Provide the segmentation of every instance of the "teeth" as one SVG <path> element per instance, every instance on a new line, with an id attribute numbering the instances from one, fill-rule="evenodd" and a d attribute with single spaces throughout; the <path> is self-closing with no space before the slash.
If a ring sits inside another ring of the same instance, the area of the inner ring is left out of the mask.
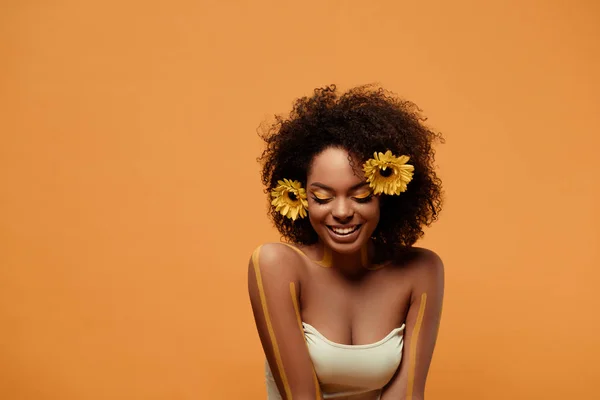
<path id="1" fill-rule="evenodd" d="M 335 228 L 333 227 L 331 228 L 336 234 L 345 235 L 349 234 L 357 230 L 358 228 L 358 226 L 354 226 L 356 227 L 348 228 Z"/>

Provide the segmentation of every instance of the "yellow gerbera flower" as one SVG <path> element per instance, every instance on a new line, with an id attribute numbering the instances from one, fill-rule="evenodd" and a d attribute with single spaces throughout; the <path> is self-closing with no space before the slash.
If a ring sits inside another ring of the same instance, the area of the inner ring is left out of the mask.
<path id="1" fill-rule="evenodd" d="M 385 154 L 380 152 L 375 152 L 374 157 L 368 160 L 363 164 L 363 168 L 367 181 L 375 194 L 383 193 L 389 195 L 397 195 L 407 190 L 407 185 L 412 179 L 414 170 L 414 166 L 407 164 L 409 157 L 405 155 L 398 157 L 394 156 L 390 150 L 387 150 Z"/>
<path id="2" fill-rule="evenodd" d="M 284 179 L 278 181 L 278 186 L 270 192 L 273 199 L 271 203 L 275 208 L 275 210 L 279 212 L 284 216 L 295 220 L 299 217 L 304 218 L 307 214 L 306 210 L 308 206 L 307 198 L 305 189 L 301 187 L 301 182 Z"/>

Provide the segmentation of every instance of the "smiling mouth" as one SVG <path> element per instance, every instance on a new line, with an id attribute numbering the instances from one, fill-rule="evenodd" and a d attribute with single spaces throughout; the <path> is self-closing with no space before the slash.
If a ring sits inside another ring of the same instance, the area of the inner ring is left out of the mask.
<path id="1" fill-rule="evenodd" d="M 360 229 L 361 225 L 360 224 L 348 227 L 336 227 L 328 225 L 327 226 L 328 229 L 334 233 L 339 236 L 346 236 L 350 235 Z"/>

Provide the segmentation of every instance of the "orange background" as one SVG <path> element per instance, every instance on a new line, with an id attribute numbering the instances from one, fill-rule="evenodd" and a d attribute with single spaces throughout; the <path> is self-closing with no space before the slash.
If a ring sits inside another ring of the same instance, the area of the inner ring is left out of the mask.
<path id="1" fill-rule="evenodd" d="M 428 384 L 428 399 L 600 399 L 599 346 L 599 236 L 598 133 L 600 129 L 600 3 L 593 1 L 497 1 L 486 5 L 474 0 L 416 2 L 366 1 L 171 1 L 87 2 L 61 0 L 50 2 L 4 0 L 0 6 L 0 253 L 0 399 L 265 399 L 262 355 L 246 292 L 246 267 L 251 251 L 261 242 L 279 240 L 268 220 L 256 160 L 262 147 L 255 128 L 270 115 L 289 111 L 293 98 L 310 93 L 314 87 L 336 82 L 343 89 L 374 81 L 421 105 L 434 128 L 443 132 L 448 142 L 439 148 L 438 160 L 448 199 L 440 221 L 431 228 L 420 245 L 435 249 L 446 262 L 447 284 L 443 322 Z"/>

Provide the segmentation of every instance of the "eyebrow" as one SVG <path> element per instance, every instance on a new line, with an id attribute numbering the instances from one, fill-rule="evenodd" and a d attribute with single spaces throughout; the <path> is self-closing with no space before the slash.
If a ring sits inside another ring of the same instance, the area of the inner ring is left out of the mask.
<path id="1" fill-rule="evenodd" d="M 319 182 L 315 182 L 310 184 L 310 186 L 314 186 L 330 191 L 334 191 L 334 189 L 326 185 Z M 360 188 L 364 186 L 368 185 L 368 182 L 364 181 L 350 187 L 350 191 L 352 191 Z"/>

